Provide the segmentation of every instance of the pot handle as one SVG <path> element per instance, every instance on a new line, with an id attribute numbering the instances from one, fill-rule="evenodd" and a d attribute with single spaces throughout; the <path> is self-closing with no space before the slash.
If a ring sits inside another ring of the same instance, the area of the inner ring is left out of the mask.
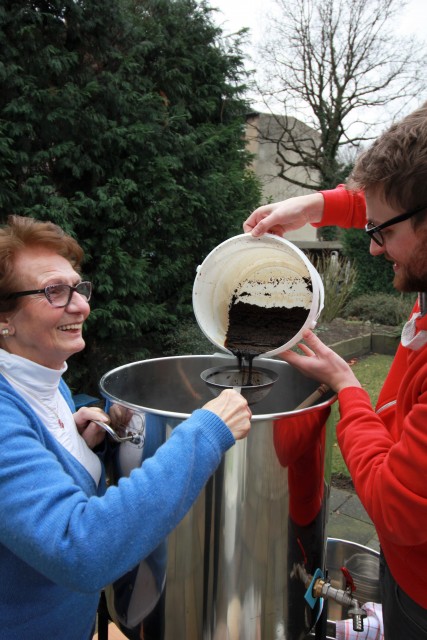
<path id="1" fill-rule="evenodd" d="M 127 436 L 120 437 L 112 427 L 106 423 L 96 420 L 90 420 L 99 426 L 107 432 L 115 441 L 120 443 L 125 442 L 130 442 L 133 444 L 141 444 L 141 435 L 131 434 Z"/>

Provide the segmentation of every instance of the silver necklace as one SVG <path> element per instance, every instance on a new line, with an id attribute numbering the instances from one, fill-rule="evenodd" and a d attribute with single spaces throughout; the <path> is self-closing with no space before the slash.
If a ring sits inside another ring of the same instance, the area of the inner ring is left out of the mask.
<path id="1" fill-rule="evenodd" d="M 44 407 L 56 418 L 58 425 L 63 430 L 65 427 L 64 423 L 60 417 L 59 412 L 58 404 L 56 400 L 56 410 L 45 402 L 39 397 L 32 393 L 33 392 L 17 381 L 6 374 L 3 369 L 0 368 L 0 372 L 9 382 L 12 386 L 16 385 L 18 387 L 30 396 L 37 402 L 38 402 Z"/>

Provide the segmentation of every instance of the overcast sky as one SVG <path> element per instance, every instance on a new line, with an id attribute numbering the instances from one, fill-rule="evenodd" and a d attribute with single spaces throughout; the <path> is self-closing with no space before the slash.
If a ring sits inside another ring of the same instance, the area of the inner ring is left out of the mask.
<path id="1" fill-rule="evenodd" d="M 269 12 L 274 10 L 274 0 L 209 0 L 209 6 L 216 7 L 222 12 L 218 15 L 218 22 L 225 31 L 234 31 L 244 27 L 250 28 L 254 43 L 260 38 L 265 27 L 265 18 Z M 427 18 L 427 0 L 409 0 L 407 5 L 400 15 L 399 20 L 399 29 L 404 33 L 413 33 L 425 39 Z"/>
<path id="2" fill-rule="evenodd" d="M 208 0 L 209 5 L 219 9 L 216 19 L 217 24 L 221 27 L 224 33 L 232 33 L 244 27 L 249 28 L 248 45 L 248 57 L 256 53 L 257 45 L 259 45 L 268 25 L 268 16 L 278 11 L 274 0 Z M 406 7 L 399 12 L 396 26 L 396 30 L 404 35 L 413 35 L 425 42 L 427 38 L 426 28 L 427 22 L 427 0 L 407 0 Z M 258 102 L 254 95 L 251 100 L 253 109 L 266 110 L 265 106 L 262 101 Z M 249 62 L 247 66 L 253 70 L 253 64 Z M 419 105 L 414 104 L 414 108 Z"/>

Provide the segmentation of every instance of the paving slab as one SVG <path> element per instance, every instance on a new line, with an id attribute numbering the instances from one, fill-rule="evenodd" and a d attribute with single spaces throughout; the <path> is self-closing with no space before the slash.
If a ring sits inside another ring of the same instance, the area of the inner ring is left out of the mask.
<path id="1" fill-rule="evenodd" d="M 329 518 L 326 529 L 328 537 L 346 540 L 366 546 L 374 550 L 379 551 L 379 543 L 375 528 L 366 511 L 355 493 L 332 487 L 329 502 Z"/>

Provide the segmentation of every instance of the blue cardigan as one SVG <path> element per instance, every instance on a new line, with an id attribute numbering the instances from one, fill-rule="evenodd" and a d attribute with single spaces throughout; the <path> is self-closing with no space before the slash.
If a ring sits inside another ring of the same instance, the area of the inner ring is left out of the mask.
<path id="1" fill-rule="evenodd" d="M 106 491 L 104 475 L 98 488 L 84 467 L 52 437 L 28 404 L 0 374 L 0 619 L 2 640 L 45 640 L 56 638 L 63 640 L 87 640 L 92 637 L 100 590 L 137 565 L 175 528 L 194 502 L 209 477 L 216 469 L 224 452 L 235 443 L 233 435 L 224 422 L 208 410 L 196 410 L 190 418 L 174 429 L 168 441 L 159 448 L 155 455 Z M 61 379 L 60 390 L 74 411 L 70 390 Z"/>

